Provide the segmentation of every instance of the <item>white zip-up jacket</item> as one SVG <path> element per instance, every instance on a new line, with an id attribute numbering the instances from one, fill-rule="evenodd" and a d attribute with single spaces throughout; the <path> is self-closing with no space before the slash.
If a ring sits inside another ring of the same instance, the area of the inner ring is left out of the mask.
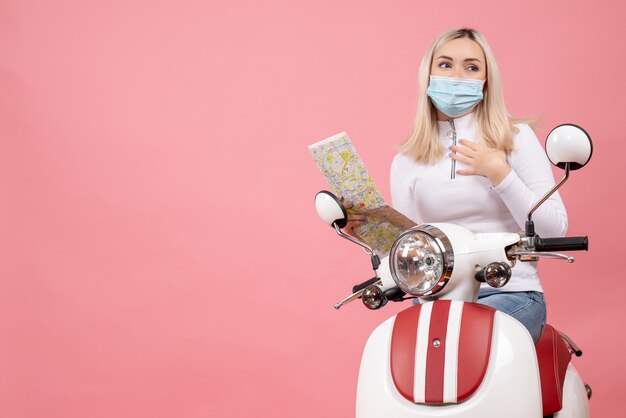
<path id="1" fill-rule="evenodd" d="M 518 124 L 519 133 L 514 137 L 514 149 L 507 159 L 512 170 L 499 185 L 493 188 L 486 177 L 474 175 L 456 175 L 455 179 L 450 178 L 452 161 L 448 154 L 436 163 L 429 165 L 415 162 L 413 158 L 402 154 L 396 154 L 391 165 L 390 184 L 393 207 L 417 223 L 445 222 L 457 224 L 477 233 L 502 232 L 519 232 L 524 229 L 528 213 L 534 204 L 555 184 L 549 162 L 535 134 L 527 124 Z M 567 215 L 560 196 L 555 192 L 533 215 L 536 233 L 543 237 L 559 237 L 565 235 L 567 227 Z M 499 291 L 543 291 L 537 273 L 536 263 L 519 262 L 514 266 L 511 281 Z M 458 140 L 465 139 L 480 142 L 474 119 L 474 113 L 453 120 Z M 450 122 L 439 121 L 439 137 L 446 149 L 451 145 Z M 467 167 L 456 161 L 456 171 Z M 481 289 L 496 290 L 483 283 Z"/>

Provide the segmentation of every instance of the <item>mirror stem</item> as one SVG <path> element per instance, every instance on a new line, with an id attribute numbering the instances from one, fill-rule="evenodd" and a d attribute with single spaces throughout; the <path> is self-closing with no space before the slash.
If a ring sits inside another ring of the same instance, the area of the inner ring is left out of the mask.
<path id="1" fill-rule="evenodd" d="M 338 235 L 339 235 L 343 238 L 347 239 L 352 242 L 362 247 L 366 250 L 366 252 L 372 256 L 375 254 L 373 249 L 370 246 L 363 242 L 343 232 L 339 227 L 336 222 L 333 225 Z"/>
<path id="2" fill-rule="evenodd" d="M 543 197 L 532 207 L 528 214 L 528 219 L 526 223 L 526 236 L 531 237 L 535 235 L 534 230 L 534 225 L 532 219 L 532 214 L 555 192 L 562 186 L 569 177 L 570 169 L 570 162 L 566 162 L 564 167 L 565 171 L 565 176 Z"/>

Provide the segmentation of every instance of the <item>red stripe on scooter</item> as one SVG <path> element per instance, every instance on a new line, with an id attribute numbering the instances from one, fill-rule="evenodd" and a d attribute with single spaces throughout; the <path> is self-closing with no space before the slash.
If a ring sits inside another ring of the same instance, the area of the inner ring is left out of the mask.
<path id="1" fill-rule="evenodd" d="M 426 404 L 442 404 L 444 397 L 444 384 L 445 356 L 446 338 L 449 312 L 451 302 L 448 300 L 434 302 L 431 315 L 426 362 L 426 371 L 425 400 Z"/>
<path id="2" fill-rule="evenodd" d="M 391 375 L 395 385 L 400 394 L 409 401 L 414 402 L 413 392 L 414 386 L 415 353 L 416 347 L 418 321 L 421 305 L 416 305 L 397 314 L 392 332 L 390 356 Z"/>
<path id="3" fill-rule="evenodd" d="M 458 361 L 457 401 L 461 402 L 471 396 L 481 383 L 483 379 L 487 369 L 490 353 L 495 310 L 489 307 L 473 303 L 465 303 L 461 321 L 459 342 Z"/>

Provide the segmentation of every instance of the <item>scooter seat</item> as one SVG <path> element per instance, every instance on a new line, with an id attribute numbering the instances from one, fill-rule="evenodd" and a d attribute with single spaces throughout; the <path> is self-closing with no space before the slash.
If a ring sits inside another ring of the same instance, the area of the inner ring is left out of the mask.
<path id="1" fill-rule="evenodd" d="M 556 330 L 547 324 L 539 340 L 535 345 L 536 349 L 541 383 L 542 391 L 543 415 L 546 416 L 559 411 L 562 407 L 563 387 L 566 371 L 571 358 L 571 354 L 566 344 Z"/>

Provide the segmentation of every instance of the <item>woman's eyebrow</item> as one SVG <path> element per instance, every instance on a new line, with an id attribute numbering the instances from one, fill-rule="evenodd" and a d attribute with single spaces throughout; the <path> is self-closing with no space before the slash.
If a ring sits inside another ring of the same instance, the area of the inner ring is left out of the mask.
<path id="1" fill-rule="evenodd" d="M 464 62 L 481 62 L 481 60 L 477 58 L 467 58 L 462 61 Z M 439 59 L 444 59 L 452 61 L 454 61 L 454 59 L 448 56 L 442 55 L 436 58 Z"/>

